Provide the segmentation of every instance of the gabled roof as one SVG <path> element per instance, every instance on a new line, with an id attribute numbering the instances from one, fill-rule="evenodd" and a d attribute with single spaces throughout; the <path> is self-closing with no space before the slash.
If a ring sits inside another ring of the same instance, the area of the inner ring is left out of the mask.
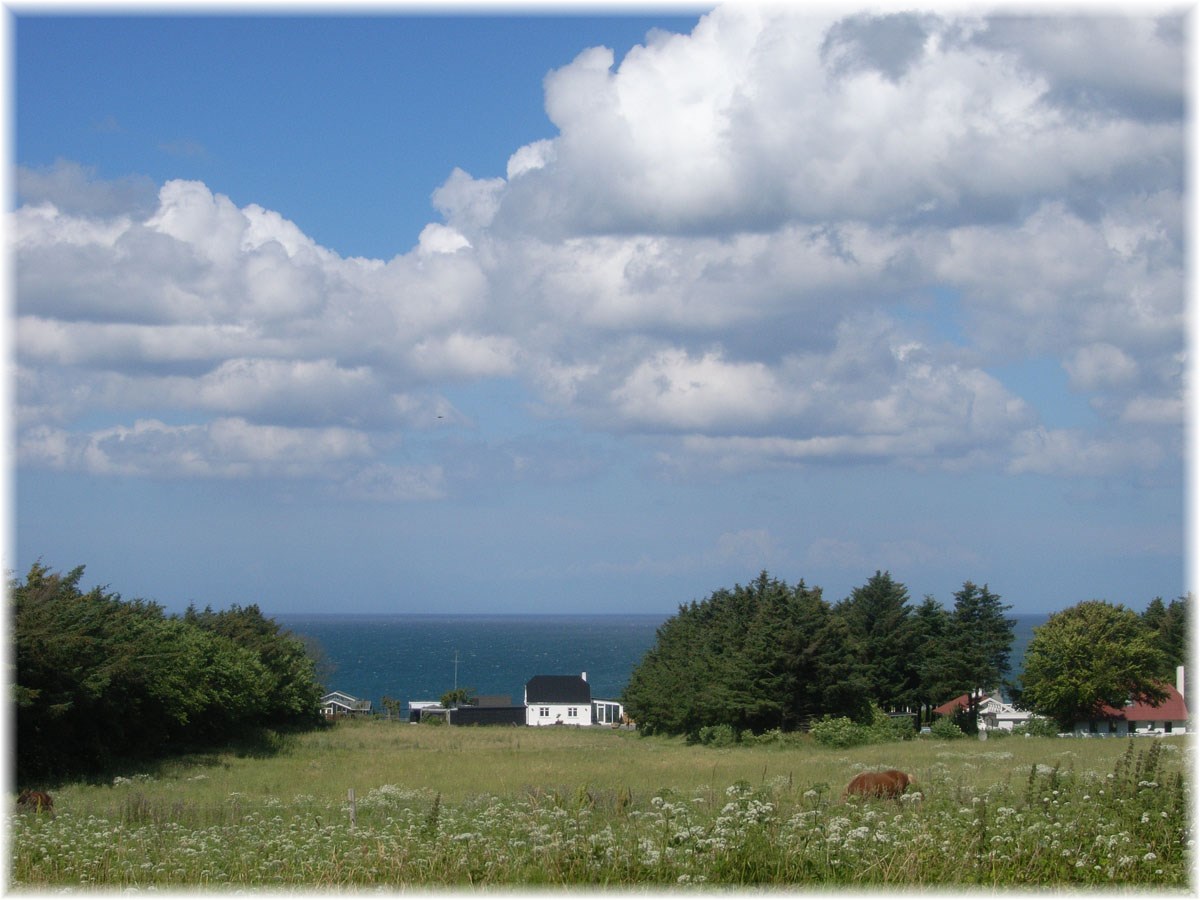
<path id="1" fill-rule="evenodd" d="M 939 706 L 934 708 L 933 713 L 945 716 L 952 715 L 959 711 L 967 708 L 969 704 L 969 695 L 965 693 Z M 981 702 L 987 698 L 982 694 L 977 694 L 977 700 Z"/>
<path id="2" fill-rule="evenodd" d="M 361 700 L 343 692 L 339 691 L 334 691 L 324 695 L 320 701 L 322 705 L 336 705 L 345 707 L 350 709 L 361 710 L 371 709 L 371 700 Z"/>
<path id="3" fill-rule="evenodd" d="M 571 703 L 590 704 L 591 700 L 590 684 L 579 675 L 539 675 L 534 677 L 525 685 L 526 704 L 545 703 Z"/>
<path id="4" fill-rule="evenodd" d="M 1101 715 L 1105 718 L 1123 719 L 1130 722 L 1149 721 L 1178 721 L 1188 719 L 1188 711 L 1183 697 L 1173 685 L 1163 684 L 1168 697 L 1157 707 L 1139 700 L 1119 709 L 1106 705 L 1101 708 Z"/>

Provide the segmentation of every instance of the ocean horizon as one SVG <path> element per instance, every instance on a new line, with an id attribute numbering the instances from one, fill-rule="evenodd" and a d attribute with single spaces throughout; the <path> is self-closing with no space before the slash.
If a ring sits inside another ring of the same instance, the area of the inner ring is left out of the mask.
<path id="1" fill-rule="evenodd" d="M 398 699 L 406 712 L 411 701 L 434 701 L 455 687 L 467 688 L 481 696 L 507 696 L 513 704 L 523 703 L 524 684 L 535 675 L 586 674 L 596 699 L 618 699 L 643 656 L 655 643 L 657 629 L 675 614 L 557 614 L 309 613 L 272 616 L 283 628 L 317 646 L 323 661 L 320 678 L 327 691 L 338 690 L 372 702 L 374 709 L 381 712 L 383 697 Z M 1044 623 L 1050 614 L 1012 614 L 1016 621 L 1009 679 L 1017 679 L 1033 629 Z"/>

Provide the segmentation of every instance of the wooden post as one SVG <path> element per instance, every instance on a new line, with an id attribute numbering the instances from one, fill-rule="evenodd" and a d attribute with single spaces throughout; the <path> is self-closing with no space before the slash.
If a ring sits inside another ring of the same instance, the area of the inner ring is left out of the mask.
<path id="1" fill-rule="evenodd" d="M 356 826 L 356 805 L 355 792 L 354 788 L 349 788 L 348 793 L 348 797 L 350 821 L 350 827 L 352 831 Z"/>

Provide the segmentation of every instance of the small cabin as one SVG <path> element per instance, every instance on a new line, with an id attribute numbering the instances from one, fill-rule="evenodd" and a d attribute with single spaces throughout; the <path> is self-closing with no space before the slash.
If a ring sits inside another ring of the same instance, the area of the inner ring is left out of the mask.
<path id="1" fill-rule="evenodd" d="M 324 695 L 319 702 L 319 708 L 322 715 L 328 719 L 332 719 L 344 716 L 370 716 L 372 712 L 372 705 L 370 700 L 363 700 L 340 691 L 334 691 Z"/>

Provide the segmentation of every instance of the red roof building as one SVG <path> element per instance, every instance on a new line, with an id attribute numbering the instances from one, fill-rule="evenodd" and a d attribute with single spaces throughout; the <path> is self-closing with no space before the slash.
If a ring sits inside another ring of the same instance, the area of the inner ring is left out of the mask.
<path id="1" fill-rule="evenodd" d="M 1177 685 L 1163 684 L 1167 696 L 1160 704 L 1154 705 L 1141 701 L 1132 701 L 1120 708 L 1106 705 L 1102 707 L 1098 719 L 1076 723 L 1075 734 L 1159 734 L 1182 733 L 1188 729 L 1189 715 L 1184 696 L 1184 666 L 1177 669 Z"/>
<path id="2" fill-rule="evenodd" d="M 1132 702 L 1119 709 L 1106 705 L 1101 708 L 1105 718 L 1122 719 L 1129 723 L 1144 722 L 1187 721 L 1188 713 L 1183 696 L 1174 686 L 1164 685 L 1168 696 L 1157 707 L 1141 701 Z"/>

